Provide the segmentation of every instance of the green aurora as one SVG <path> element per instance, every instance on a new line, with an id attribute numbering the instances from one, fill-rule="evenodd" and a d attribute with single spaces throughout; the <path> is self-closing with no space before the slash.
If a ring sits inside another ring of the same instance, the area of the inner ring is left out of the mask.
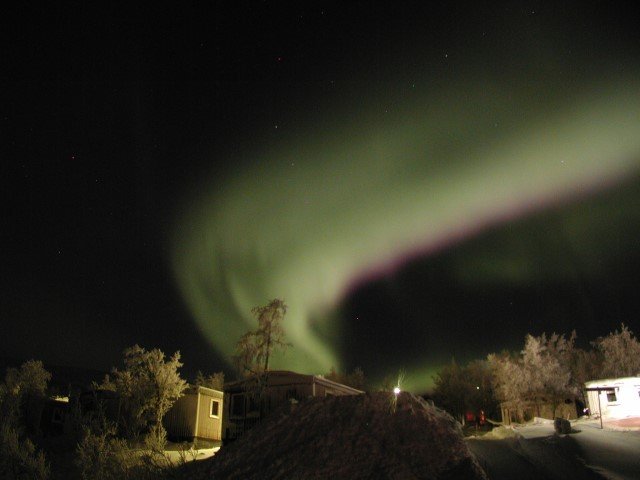
<path id="1" fill-rule="evenodd" d="M 239 336 L 254 325 L 249 309 L 278 296 L 290 306 L 284 325 L 293 347 L 274 361 L 277 367 L 319 374 L 342 365 L 334 341 L 341 333 L 341 320 L 337 310 L 345 295 L 358 285 L 394 271 L 411 259 L 441 251 L 456 243 L 475 236 L 493 226 L 555 206 L 564 205 L 615 186 L 637 174 L 640 166 L 640 76 L 631 77 L 592 83 L 583 88 L 550 86 L 532 80 L 500 85 L 477 82 L 461 82 L 412 100 L 388 117 L 367 113 L 332 112 L 334 117 L 345 121 L 310 118 L 305 132 L 278 144 L 265 144 L 263 150 L 240 152 L 237 157 L 250 159 L 222 179 L 209 172 L 179 207 L 172 240 L 172 264 L 182 296 L 203 334 L 221 355 L 229 360 Z M 417 389 L 427 386 L 435 368 L 416 358 L 414 365 L 406 365 L 406 388 Z M 313 128 L 314 123 L 332 126 L 322 131 Z M 401 328 L 402 317 L 392 320 Z M 501 266 L 487 264 L 486 271 Z"/>

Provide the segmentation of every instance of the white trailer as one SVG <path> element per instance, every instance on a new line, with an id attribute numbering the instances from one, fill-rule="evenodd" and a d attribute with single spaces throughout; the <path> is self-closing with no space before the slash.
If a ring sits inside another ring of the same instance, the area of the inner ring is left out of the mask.
<path id="1" fill-rule="evenodd" d="M 623 377 L 625 378 L 606 379 L 590 381 L 585 383 L 586 390 L 588 394 L 588 401 L 591 414 L 597 414 L 605 418 L 617 418 L 640 417 L 640 377 Z"/>

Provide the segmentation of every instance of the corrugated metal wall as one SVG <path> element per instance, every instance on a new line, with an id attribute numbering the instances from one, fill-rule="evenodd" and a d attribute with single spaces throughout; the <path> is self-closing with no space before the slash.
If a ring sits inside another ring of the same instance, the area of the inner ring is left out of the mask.
<path id="1" fill-rule="evenodd" d="M 197 401 L 197 394 L 193 393 L 188 393 L 178 399 L 164 417 L 163 422 L 169 436 L 177 438 L 189 438 L 193 437 L 195 433 Z"/>

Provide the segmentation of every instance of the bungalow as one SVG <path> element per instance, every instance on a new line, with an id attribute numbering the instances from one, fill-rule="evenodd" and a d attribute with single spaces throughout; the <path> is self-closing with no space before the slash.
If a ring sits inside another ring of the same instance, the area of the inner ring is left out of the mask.
<path id="1" fill-rule="evenodd" d="M 89 412 L 96 412 L 101 411 L 110 422 L 118 422 L 121 414 L 121 402 L 120 397 L 117 392 L 111 390 L 98 388 L 87 390 L 80 392 L 77 398 L 72 398 L 73 403 L 77 402 L 81 412 L 85 414 Z"/>
<path id="2" fill-rule="evenodd" d="M 63 434 L 65 430 L 65 423 L 67 415 L 69 411 L 69 397 L 40 397 L 29 399 L 25 409 L 26 422 L 28 427 L 31 432 L 38 432 L 46 436 Z"/>
<path id="3" fill-rule="evenodd" d="M 222 437 L 222 416 L 224 401 L 224 392 L 200 386 L 187 389 L 184 393 L 173 405 L 164 417 L 163 422 L 169 438 L 176 440 L 184 440 L 203 439 L 220 441 Z"/>
<path id="4" fill-rule="evenodd" d="M 590 412 L 606 418 L 616 418 L 635 417 L 640 416 L 640 377 L 623 377 L 625 378 L 606 379 L 590 381 L 585 383 L 587 393 Z"/>
<path id="5" fill-rule="evenodd" d="M 272 371 L 268 373 L 267 383 L 263 395 L 261 407 L 257 405 L 255 400 L 248 393 L 251 389 L 252 378 L 226 383 L 224 387 L 225 399 L 223 420 L 224 440 L 231 440 L 240 436 L 258 422 L 260 418 L 282 405 L 293 404 L 310 397 L 317 397 L 351 395 L 356 395 L 364 393 L 363 391 L 329 380 L 321 376 L 304 374 L 288 371 Z"/>

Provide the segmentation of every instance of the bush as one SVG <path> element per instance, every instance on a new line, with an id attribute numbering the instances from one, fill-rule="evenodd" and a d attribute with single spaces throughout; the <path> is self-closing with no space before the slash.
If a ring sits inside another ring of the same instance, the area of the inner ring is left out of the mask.
<path id="1" fill-rule="evenodd" d="M 104 416 L 104 412 L 99 409 L 95 416 L 90 416 L 84 419 L 83 436 L 77 446 L 75 463 L 83 480 L 114 480 L 118 479 L 157 480 L 164 478 L 171 474 L 171 468 L 175 466 L 165 454 L 166 438 L 166 433 L 162 426 L 154 426 L 145 438 L 144 444 L 136 443 L 132 446 L 126 439 L 118 437 L 118 430 L 116 424 L 107 420 Z"/>
<path id="2" fill-rule="evenodd" d="M 37 452 L 33 443 L 28 439 L 22 437 L 17 429 L 7 423 L 3 423 L 0 427 L 0 478 L 16 480 L 22 479 L 27 480 L 46 480 L 49 476 L 50 470 L 44 455 L 41 451 Z"/>
<path id="3" fill-rule="evenodd" d="M 86 428 L 84 438 L 77 444 L 75 463 L 79 470 L 83 480 L 112 480 L 132 478 L 130 474 L 134 462 L 125 440 L 117 438 L 113 435 L 116 431 L 108 430 L 96 433 Z"/>

